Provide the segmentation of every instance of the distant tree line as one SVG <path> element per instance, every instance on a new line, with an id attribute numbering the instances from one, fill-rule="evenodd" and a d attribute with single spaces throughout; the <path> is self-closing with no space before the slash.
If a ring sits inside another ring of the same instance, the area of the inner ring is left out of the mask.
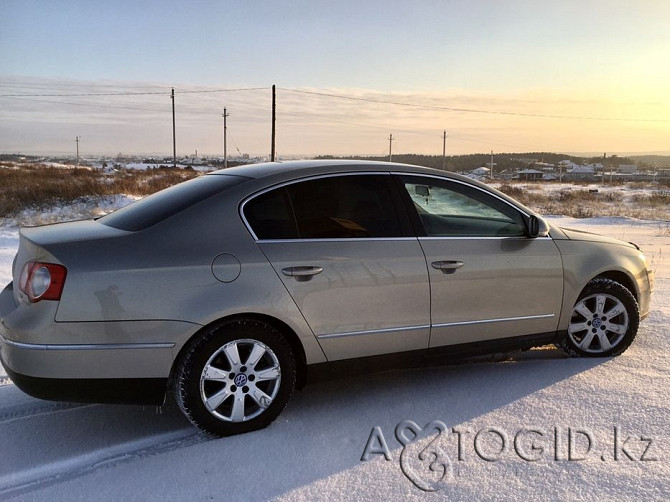
<path id="1" fill-rule="evenodd" d="M 528 159 L 534 159 L 539 162 L 555 164 L 563 160 L 569 160 L 577 164 L 583 164 L 601 163 L 606 166 L 612 165 L 617 166 L 621 164 L 635 164 L 634 160 L 627 157 L 609 156 L 583 157 L 547 152 L 527 152 L 525 153 L 495 153 L 493 159 L 495 172 L 522 169 L 529 166 Z M 468 155 L 446 156 L 446 170 L 455 172 L 472 170 L 482 166 L 487 166 L 491 161 L 491 154 L 468 154 Z M 393 162 L 411 164 L 438 169 L 442 169 L 444 158 L 440 155 L 394 154 L 392 158 Z M 387 161 L 389 156 L 359 156 L 337 157 L 327 155 L 316 157 L 320 159 L 342 158 L 360 160 Z"/>

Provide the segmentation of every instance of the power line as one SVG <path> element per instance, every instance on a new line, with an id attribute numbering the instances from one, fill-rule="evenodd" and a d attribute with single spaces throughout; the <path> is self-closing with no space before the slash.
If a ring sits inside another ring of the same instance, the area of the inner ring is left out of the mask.
<path id="1" fill-rule="evenodd" d="M 390 100 L 357 97 L 321 92 L 309 91 L 287 88 L 279 88 L 284 91 L 352 101 L 367 102 L 379 104 L 385 104 L 434 110 L 441 110 L 458 112 L 501 115 L 543 118 L 568 119 L 577 120 L 612 121 L 635 122 L 668 122 L 668 120 L 660 119 L 640 119 L 636 118 L 630 119 L 622 118 L 579 116 L 558 115 L 548 114 L 537 114 L 506 111 L 501 111 L 467 108 L 459 108 L 436 105 L 430 105 L 402 102 Z"/>
<path id="2" fill-rule="evenodd" d="M 0 86 L 5 87 L 41 87 L 46 88 L 63 87 L 106 88 L 144 89 L 166 89 L 167 85 L 153 84 L 146 84 L 136 85 L 130 84 L 91 82 L 81 83 L 61 82 L 50 80 L 38 81 L 7 80 L 9 81 L 0 81 Z"/>
<path id="3" fill-rule="evenodd" d="M 161 109 L 155 109 L 120 106 L 104 105 L 89 103 L 78 103 L 66 101 L 43 100 L 39 99 L 33 99 L 17 97 L 8 97 L 0 96 L 0 98 L 39 103 L 43 103 L 64 105 L 81 106 L 99 108 L 116 109 L 125 110 L 140 111 L 159 112 L 164 111 Z"/>
<path id="4" fill-rule="evenodd" d="M 66 94 L 60 93 L 28 94 L 1 94 L 0 97 L 10 98 L 21 97 L 84 97 L 107 96 L 129 96 L 152 95 L 170 95 L 170 92 L 166 90 L 161 92 L 154 91 L 150 92 L 127 92 L 91 93 L 70 93 Z M 175 94 L 190 94 L 211 93 L 232 92 L 245 91 L 266 90 L 269 88 L 265 87 L 263 88 L 238 88 L 224 89 L 175 91 Z"/>
<path id="5" fill-rule="evenodd" d="M 121 106 L 107 105 L 92 103 L 84 103 L 68 101 L 60 101 L 44 99 L 35 99 L 15 97 L 4 97 L 0 96 L 0 98 L 4 99 L 40 103 L 60 105 L 67 105 L 89 107 L 93 108 L 116 109 L 121 110 L 142 111 L 160 113 L 166 110 L 163 108 L 147 108 L 128 106 Z M 206 115 L 213 117 L 218 117 L 220 112 L 212 111 L 205 111 L 201 109 L 195 109 L 182 106 L 181 111 L 183 114 Z M 260 105 L 254 104 L 248 104 L 247 106 L 258 109 L 259 112 L 266 109 Z M 178 94 L 176 90 L 174 94 Z"/>
<path id="6" fill-rule="evenodd" d="M 163 95 L 170 94 L 167 92 L 116 92 L 114 93 L 81 93 L 59 94 L 50 93 L 38 94 L 2 94 L 0 97 L 40 97 L 78 97 L 101 96 L 119 96 L 142 95 Z"/>

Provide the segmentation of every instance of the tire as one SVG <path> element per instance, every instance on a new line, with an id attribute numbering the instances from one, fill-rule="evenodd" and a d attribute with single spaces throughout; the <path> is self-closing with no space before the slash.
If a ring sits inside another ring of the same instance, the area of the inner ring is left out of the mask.
<path id="1" fill-rule="evenodd" d="M 204 431 L 219 436 L 228 436 L 257 430 L 268 426 L 285 407 L 295 387 L 296 363 L 289 344 L 279 331 L 262 321 L 246 319 L 225 322 L 210 328 L 188 346 L 175 372 L 175 396 L 180 409 L 192 423 Z"/>
<path id="2" fill-rule="evenodd" d="M 632 343 L 637 333 L 639 324 L 639 309 L 636 299 L 628 289 L 614 280 L 603 278 L 596 278 L 587 284 L 574 306 L 569 326 L 564 336 L 556 345 L 571 357 L 601 357 L 616 356 L 624 352 Z"/>

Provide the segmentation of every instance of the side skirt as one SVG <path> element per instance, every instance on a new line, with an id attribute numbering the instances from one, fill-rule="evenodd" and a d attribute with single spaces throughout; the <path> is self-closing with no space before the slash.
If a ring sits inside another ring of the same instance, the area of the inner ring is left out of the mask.
<path id="1" fill-rule="evenodd" d="M 307 367 L 307 383 L 311 383 L 341 377 L 423 366 L 461 362 L 469 358 L 486 355 L 521 350 L 526 350 L 552 343 L 560 339 L 563 333 L 555 332 L 548 332 L 523 336 L 445 346 L 408 352 L 389 354 L 315 364 Z"/>

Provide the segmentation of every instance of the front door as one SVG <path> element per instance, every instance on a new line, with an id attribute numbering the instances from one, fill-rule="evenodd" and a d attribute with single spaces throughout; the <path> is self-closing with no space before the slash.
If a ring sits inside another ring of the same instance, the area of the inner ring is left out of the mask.
<path id="1" fill-rule="evenodd" d="M 417 213 L 417 220 L 426 232 L 419 240 L 425 253 L 431 281 L 431 347 L 552 332 L 557 328 L 563 293 L 563 274 L 560 254 L 551 237 L 531 238 L 527 236 L 523 217 L 519 210 L 503 200 L 481 190 L 453 181 L 438 178 L 409 176 L 403 178 L 403 184 Z"/>

